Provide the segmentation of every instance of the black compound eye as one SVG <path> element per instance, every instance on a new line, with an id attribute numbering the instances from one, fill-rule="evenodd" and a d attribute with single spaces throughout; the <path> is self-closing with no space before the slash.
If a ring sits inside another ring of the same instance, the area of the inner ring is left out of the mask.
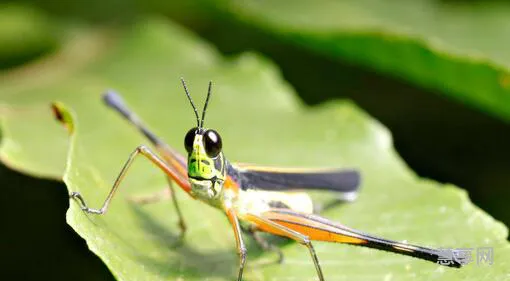
<path id="1" fill-rule="evenodd" d="M 195 127 L 191 129 L 186 133 L 184 141 L 184 146 L 187 152 L 190 153 L 192 152 L 194 140 L 197 130 L 197 128 Z"/>
<path id="2" fill-rule="evenodd" d="M 208 156 L 213 158 L 217 156 L 221 152 L 222 146 L 222 141 L 220 136 L 216 131 L 212 130 L 207 130 L 203 135 L 204 148 Z"/>

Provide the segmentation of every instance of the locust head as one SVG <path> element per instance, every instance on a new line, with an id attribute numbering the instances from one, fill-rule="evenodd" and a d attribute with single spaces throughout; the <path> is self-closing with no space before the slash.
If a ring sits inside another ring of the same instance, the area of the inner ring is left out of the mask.
<path id="1" fill-rule="evenodd" d="M 194 110 L 197 120 L 197 126 L 190 129 L 185 136 L 184 143 L 188 156 L 187 162 L 188 166 L 188 178 L 192 188 L 191 192 L 200 198 L 210 200 L 216 198 L 221 192 L 226 176 L 226 164 L 222 149 L 222 141 L 220 136 L 215 130 L 203 128 L 203 124 L 206 110 L 210 96 L 212 83 L 209 83 L 209 88 L 205 104 L 202 112 L 202 116 L 199 120 L 198 113 L 189 93 L 184 80 L 182 80 L 183 85 L 187 96 Z"/>

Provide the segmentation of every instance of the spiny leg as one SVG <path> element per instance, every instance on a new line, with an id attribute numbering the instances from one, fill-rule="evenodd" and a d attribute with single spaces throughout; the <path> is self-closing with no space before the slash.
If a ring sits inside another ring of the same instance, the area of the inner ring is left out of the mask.
<path id="1" fill-rule="evenodd" d="M 260 237 L 261 232 L 254 226 L 252 226 L 248 229 L 248 233 L 253 237 L 255 242 L 265 251 L 277 252 L 278 258 L 277 263 L 282 263 L 284 259 L 284 257 L 283 253 L 280 248 L 273 244 L 269 242 L 261 236 Z"/>
<path id="2" fill-rule="evenodd" d="M 239 256 L 239 262 L 238 281 L 242 281 L 242 278 L 246 260 L 246 256 L 247 252 L 241 233 L 241 228 L 238 220 L 237 215 L 232 209 L 227 209 L 226 212 L 228 218 L 233 228 L 236 242 L 236 244 Z"/>
<path id="3" fill-rule="evenodd" d="M 284 236 L 294 240 L 308 248 L 313 261 L 320 281 L 324 281 L 323 273 L 318 260 L 316 253 L 312 244 L 310 240 L 307 236 L 286 227 L 276 223 L 268 219 L 252 214 L 247 214 L 242 217 L 253 223 L 255 223 L 260 230 L 277 235 Z"/>
<path id="4" fill-rule="evenodd" d="M 181 175 L 169 166 L 149 149 L 143 145 L 137 147 L 130 155 L 128 159 L 122 168 L 113 185 L 101 208 L 99 209 L 89 208 L 82 196 L 79 192 L 71 192 L 70 197 L 75 200 L 79 203 L 82 210 L 88 213 L 101 215 L 105 213 L 108 209 L 110 203 L 118 188 L 120 184 L 124 178 L 131 165 L 136 158 L 140 154 L 144 156 L 152 162 L 167 174 L 167 176 L 178 183 L 185 191 L 190 189 L 189 183 L 181 177 Z"/>

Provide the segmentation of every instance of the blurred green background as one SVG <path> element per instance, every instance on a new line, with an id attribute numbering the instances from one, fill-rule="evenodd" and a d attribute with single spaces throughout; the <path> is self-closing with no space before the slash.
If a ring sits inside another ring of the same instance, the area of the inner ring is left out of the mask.
<path id="1" fill-rule="evenodd" d="M 65 28 L 93 25 L 106 28 L 127 25 L 145 15 L 163 15 L 193 31 L 227 55 L 250 51 L 258 52 L 274 61 L 305 103 L 313 106 L 332 99 L 349 98 L 391 130 L 397 150 L 410 167 L 421 176 L 465 188 L 474 203 L 500 221 L 510 226 L 510 213 L 506 207 L 510 192 L 508 185 L 510 181 L 510 125 L 509 59 L 505 52 L 510 39 L 510 5 L 503 1 L 389 1 L 339 1 L 338 7 L 331 1 L 319 1 L 310 10 L 306 1 L 297 1 L 291 5 L 275 4 L 270 1 L 190 1 L 186 2 L 97 0 L 81 1 L 4 1 L 0 6 L 0 75 L 7 77 L 22 67 L 59 50 L 66 35 Z M 42 275 L 54 280 L 112 280 L 109 272 L 65 222 L 64 217 L 68 202 L 65 186 L 61 183 L 29 177 L 2 166 L 0 170 L 1 200 L 3 223 L 0 239 L 2 244 L 1 271 L 6 280 L 39 280 Z"/>

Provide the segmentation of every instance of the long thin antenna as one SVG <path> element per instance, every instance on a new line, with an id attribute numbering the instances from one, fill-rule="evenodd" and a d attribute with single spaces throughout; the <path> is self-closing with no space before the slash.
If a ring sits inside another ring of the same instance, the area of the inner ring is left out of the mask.
<path id="1" fill-rule="evenodd" d="M 181 78 L 181 81 L 185 91 L 186 95 L 188 98 L 191 104 L 195 114 L 197 122 L 197 127 L 199 128 L 201 127 L 201 123 L 199 117 L 198 112 L 192 99 L 190 95 L 186 84 L 183 78 Z"/>
<path id="2" fill-rule="evenodd" d="M 208 91 L 206 99 L 202 113 L 202 114 L 201 120 L 199 128 L 203 127 L 205 115 L 206 111 L 209 101 L 212 90 L 212 81 L 209 81 Z"/>

